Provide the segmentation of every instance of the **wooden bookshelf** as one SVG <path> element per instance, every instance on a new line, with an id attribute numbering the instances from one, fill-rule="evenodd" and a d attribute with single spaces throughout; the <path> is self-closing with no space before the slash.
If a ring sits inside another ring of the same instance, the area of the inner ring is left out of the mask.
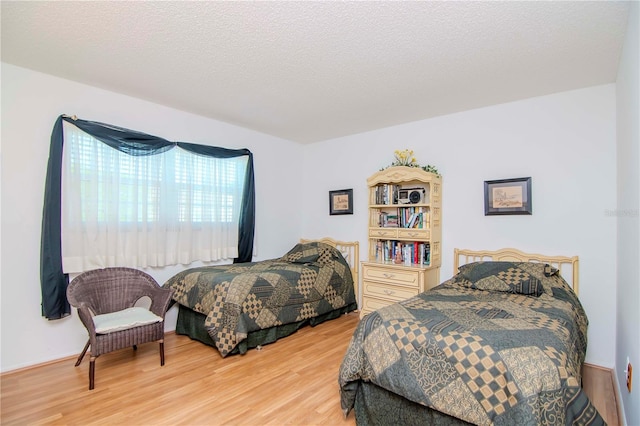
<path id="1" fill-rule="evenodd" d="M 379 171 L 367 179 L 369 193 L 368 260 L 362 263 L 363 294 L 361 310 L 361 316 L 387 305 L 415 295 L 440 283 L 441 247 L 442 221 L 441 217 L 442 189 L 442 177 L 416 167 L 396 166 Z"/>

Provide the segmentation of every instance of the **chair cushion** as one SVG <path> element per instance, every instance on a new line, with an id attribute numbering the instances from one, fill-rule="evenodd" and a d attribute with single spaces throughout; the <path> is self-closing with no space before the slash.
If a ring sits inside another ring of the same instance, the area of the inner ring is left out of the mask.
<path id="1" fill-rule="evenodd" d="M 133 307 L 122 310 L 106 314 L 97 315 L 93 317 L 96 333 L 101 334 L 106 334 L 117 331 L 129 329 L 135 327 L 163 321 L 163 318 L 156 315 L 147 309 L 140 307 Z"/>

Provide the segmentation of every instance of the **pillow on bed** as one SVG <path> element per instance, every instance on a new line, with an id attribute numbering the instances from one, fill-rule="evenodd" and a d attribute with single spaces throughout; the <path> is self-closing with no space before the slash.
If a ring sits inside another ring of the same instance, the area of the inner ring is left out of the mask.
<path id="1" fill-rule="evenodd" d="M 462 265 L 459 269 L 459 274 L 462 279 L 459 283 L 475 289 L 506 292 L 526 295 L 539 296 L 545 291 L 543 284 L 544 277 L 550 277 L 557 274 L 558 270 L 547 264 L 540 263 L 526 262 L 484 261 L 480 261 Z"/>
<path id="2" fill-rule="evenodd" d="M 279 259 L 282 261 L 293 263 L 300 263 L 304 264 L 311 263 L 318 263 L 322 265 L 331 265 L 336 257 L 336 249 L 328 244 L 317 242 L 312 242 L 308 243 L 298 243 L 286 254 Z"/>

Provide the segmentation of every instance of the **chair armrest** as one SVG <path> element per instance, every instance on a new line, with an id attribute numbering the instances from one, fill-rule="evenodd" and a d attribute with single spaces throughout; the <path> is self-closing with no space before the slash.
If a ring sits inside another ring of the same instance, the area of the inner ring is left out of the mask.
<path id="1" fill-rule="evenodd" d="M 95 339 L 96 332 L 95 329 L 95 325 L 93 321 L 93 316 L 90 309 L 88 304 L 84 302 L 81 302 L 77 309 L 80 319 L 89 333 L 90 339 Z"/>
<path id="2" fill-rule="evenodd" d="M 164 318 L 165 314 L 168 309 L 169 304 L 173 293 L 173 289 L 158 287 L 152 291 L 150 295 L 152 303 L 151 302 L 150 311 L 159 316 Z"/>

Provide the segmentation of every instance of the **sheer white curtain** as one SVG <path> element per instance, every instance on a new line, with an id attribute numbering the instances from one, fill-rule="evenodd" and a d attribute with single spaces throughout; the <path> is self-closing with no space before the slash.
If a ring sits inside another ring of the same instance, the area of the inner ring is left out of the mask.
<path id="1" fill-rule="evenodd" d="M 65 121 L 64 134 L 62 185 L 62 251 L 64 273 L 72 273 L 110 266 L 153 267 L 180 263 L 187 264 L 196 260 L 209 261 L 238 257 L 238 227 L 247 157 L 223 159 L 197 155 L 176 147 L 161 154 L 144 156 L 131 156 L 112 148 Z"/>

